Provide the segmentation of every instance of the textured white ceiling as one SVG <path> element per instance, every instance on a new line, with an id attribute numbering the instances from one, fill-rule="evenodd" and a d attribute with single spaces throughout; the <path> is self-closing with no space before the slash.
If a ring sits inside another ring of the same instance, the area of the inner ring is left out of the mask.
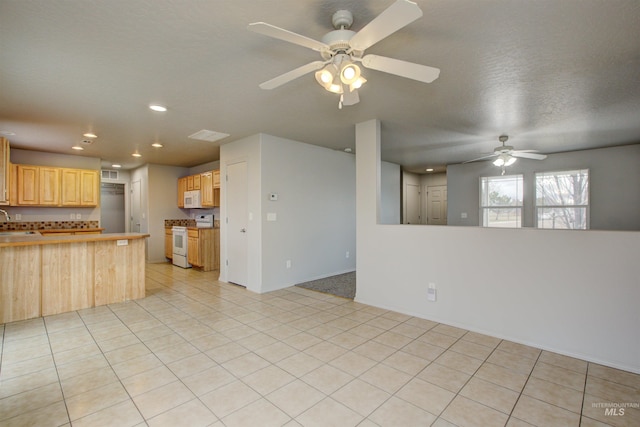
<path id="1" fill-rule="evenodd" d="M 319 58 L 317 52 L 247 31 L 247 23 L 262 21 L 317 39 L 331 30 L 331 14 L 338 9 L 351 9 L 355 19 L 352 29 L 357 31 L 391 4 L 394 0 L 277 0 L 31 0 L 5 0 L 0 2 L 0 131 L 12 131 L 12 147 L 77 155 L 70 147 L 81 141 L 83 132 L 93 131 L 100 137 L 81 154 L 132 167 L 148 162 L 189 167 L 218 159 L 219 145 L 260 132 L 337 149 L 354 146 L 354 124 L 374 118 L 381 119 L 383 158 L 418 171 L 428 166 L 461 162 L 491 151 L 498 143 L 497 137 L 505 132 L 516 149 L 538 149 L 546 153 L 640 142 L 640 2 L 636 0 L 417 0 L 425 16 L 367 50 L 368 52 L 441 68 L 440 77 L 430 85 L 366 69 L 367 83 L 360 91 L 360 104 L 339 110 L 337 97 L 321 89 L 310 74 L 269 92 L 258 88 L 261 82 Z M 203 128 L 232 135 L 218 144 L 192 140 L 187 137 Z M 146 106 L 155 102 L 168 105 L 168 113 L 152 113 Z M 129 156 L 136 149 L 144 155 L 139 160 Z M 165 145 L 161 150 L 150 147 L 156 140 Z"/>

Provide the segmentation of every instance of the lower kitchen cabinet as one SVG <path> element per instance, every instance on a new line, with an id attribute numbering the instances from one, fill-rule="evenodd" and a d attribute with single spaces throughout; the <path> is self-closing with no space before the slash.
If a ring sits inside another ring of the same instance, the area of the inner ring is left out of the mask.
<path id="1" fill-rule="evenodd" d="M 166 258 L 171 259 L 173 258 L 173 238 L 172 227 L 166 227 L 165 230 L 165 238 L 164 242 L 165 256 Z"/>
<path id="2" fill-rule="evenodd" d="M 219 229 L 209 228 L 189 228 L 188 231 L 187 255 L 188 261 L 192 266 L 199 268 L 204 271 L 219 270 Z"/>

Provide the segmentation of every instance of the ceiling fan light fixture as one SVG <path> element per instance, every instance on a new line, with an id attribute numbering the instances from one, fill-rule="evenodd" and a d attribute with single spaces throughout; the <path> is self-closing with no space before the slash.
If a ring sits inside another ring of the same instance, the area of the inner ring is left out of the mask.
<path id="1" fill-rule="evenodd" d="M 500 156 L 496 158 L 493 162 L 494 165 L 498 167 L 504 167 L 513 165 L 516 161 L 518 159 L 509 154 L 501 154 Z"/>
<path id="2" fill-rule="evenodd" d="M 327 64 L 325 67 L 315 73 L 315 76 L 318 83 L 327 90 L 333 92 L 335 92 L 329 88 L 333 86 L 339 86 L 334 84 L 335 78 L 338 72 L 337 66 L 333 64 Z M 339 93 L 338 91 L 334 93 Z"/>
<path id="3" fill-rule="evenodd" d="M 360 76 L 360 77 L 351 84 L 349 85 L 350 89 L 350 91 L 353 91 L 359 89 L 367 80 L 363 77 Z"/>
<path id="4" fill-rule="evenodd" d="M 360 68 L 356 64 L 349 62 L 341 68 L 340 78 L 343 83 L 347 85 L 351 85 L 354 83 L 360 78 L 361 72 Z"/>
<path id="5" fill-rule="evenodd" d="M 325 87 L 325 88 L 327 91 L 338 94 L 342 94 L 343 92 L 342 85 L 333 83 L 332 83 Z"/>

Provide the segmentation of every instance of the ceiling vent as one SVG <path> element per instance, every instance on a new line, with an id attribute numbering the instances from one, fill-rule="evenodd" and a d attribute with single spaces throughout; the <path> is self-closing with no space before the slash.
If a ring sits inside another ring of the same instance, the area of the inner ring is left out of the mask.
<path id="1" fill-rule="evenodd" d="M 225 138 L 229 136 L 229 134 L 214 131 L 203 129 L 189 136 L 189 138 L 199 140 L 210 142 L 214 142 Z"/>

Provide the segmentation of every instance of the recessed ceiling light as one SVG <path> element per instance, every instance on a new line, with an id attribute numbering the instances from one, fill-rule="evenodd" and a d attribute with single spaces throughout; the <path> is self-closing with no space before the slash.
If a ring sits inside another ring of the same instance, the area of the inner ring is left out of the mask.
<path id="1" fill-rule="evenodd" d="M 158 148 L 162 148 L 164 146 L 160 143 L 156 142 L 152 144 L 151 143 L 152 147 Z"/>
<path id="2" fill-rule="evenodd" d="M 161 105 L 153 104 L 149 106 L 150 109 L 157 112 L 166 112 L 167 110 L 167 108 Z"/>
<path id="3" fill-rule="evenodd" d="M 131 154 L 133 155 L 131 156 L 136 157 L 141 157 L 142 155 L 140 153 L 136 152 Z"/>
<path id="4" fill-rule="evenodd" d="M 73 150 L 81 151 L 85 149 L 83 147 L 78 145 L 75 145 L 71 147 Z"/>
<path id="5" fill-rule="evenodd" d="M 89 132 L 88 133 L 84 133 L 83 136 L 89 138 L 97 138 L 97 135 L 93 133 Z"/>
<path id="6" fill-rule="evenodd" d="M 111 166 L 114 168 L 121 168 L 121 165 L 119 164 L 112 164 Z"/>
<path id="7" fill-rule="evenodd" d="M 435 170 L 432 168 L 428 168 L 427 167 L 426 172 L 432 172 Z"/>

